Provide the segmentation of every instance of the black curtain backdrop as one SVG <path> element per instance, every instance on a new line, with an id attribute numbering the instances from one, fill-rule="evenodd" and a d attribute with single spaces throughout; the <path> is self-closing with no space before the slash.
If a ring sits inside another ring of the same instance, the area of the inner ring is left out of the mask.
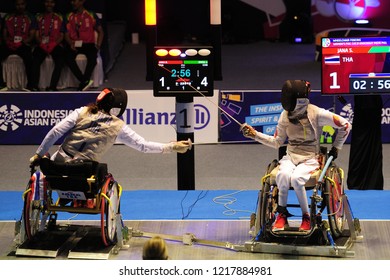
<path id="1" fill-rule="evenodd" d="M 352 132 L 349 166 L 347 183 L 348 189 L 365 190 L 372 189 L 379 190 L 383 190 L 384 181 L 383 176 L 383 160 L 381 136 L 381 127 L 382 99 L 380 95 L 366 95 L 360 96 L 356 95 L 354 98 L 355 105 Z"/>
<path id="2" fill-rule="evenodd" d="M 313 24 L 311 16 L 311 0 L 283 0 L 283 2 L 286 7 L 286 13 L 284 18 L 280 26 L 280 41 L 288 41 L 295 44 L 295 38 L 301 38 L 303 43 L 311 43 L 314 41 L 313 30 Z"/>

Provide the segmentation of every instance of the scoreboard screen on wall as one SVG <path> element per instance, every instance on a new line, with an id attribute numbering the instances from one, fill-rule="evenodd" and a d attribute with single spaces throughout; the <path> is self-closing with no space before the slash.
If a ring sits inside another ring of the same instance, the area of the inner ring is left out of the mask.
<path id="1" fill-rule="evenodd" d="M 323 95 L 370 94 L 385 94 L 390 93 L 390 37 L 345 37 L 341 38 L 322 38 L 321 44 L 322 58 L 321 90 Z"/>
<path id="2" fill-rule="evenodd" d="M 187 95 L 192 96 L 213 96 L 213 66 L 212 68 L 213 54 L 212 47 L 178 47 L 154 47 L 154 73 L 153 86 L 154 96 L 183 96 Z"/>

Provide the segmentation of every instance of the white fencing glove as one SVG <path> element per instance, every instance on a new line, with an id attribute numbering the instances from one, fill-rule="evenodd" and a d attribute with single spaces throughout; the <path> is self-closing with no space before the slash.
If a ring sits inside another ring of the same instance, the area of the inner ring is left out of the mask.
<path id="1" fill-rule="evenodd" d="M 39 161 L 41 158 L 38 154 L 35 154 L 35 155 L 31 157 L 29 161 L 30 161 L 30 165 L 33 166 L 37 165 Z"/>
<path id="2" fill-rule="evenodd" d="M 190 144 L 189 141 L 185 140 L 186 141 L 182 140 L 184 141 L 179 141 L 171 143 L 173 144 L 172 148 L 174 152 L 175 151 L 179 153 L 186 153 L 189 148 L 190 148 Z"/>
<path id="3" fill-rule="evenodd" d="M 245 137 L 249 138 L 254 139 L 256 135 L 256 130 L 251 126 L 246 123 L 244 123 L 241 127 L 240 129 Z"/>
<path id="4" fill-rule="evenodd" d="M 163 153 L 169 153 L 174 151 L 179 153 L 183 153 L 187 152 L 188 149 L 191 149 L 191 144 L 187 139 L 186 141 L 182 141 L 172 142 L 169 143 L 164 145 L 163 149 Z"/>

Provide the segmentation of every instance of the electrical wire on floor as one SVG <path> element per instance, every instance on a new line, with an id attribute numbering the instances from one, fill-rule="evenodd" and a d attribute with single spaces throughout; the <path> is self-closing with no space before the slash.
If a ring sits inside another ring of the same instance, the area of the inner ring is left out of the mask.
<path id="1" fill-rule="evenodd" d="M 188 207 L 187 214 L 184 214 L 184 208 L 183 203 L 188 194 L 189 190 L 188 192 L 187 190 L 182 200 L 181 201 L 182 219 L 183 220 L 189 217 L 189 216 L 197 202 L 204 198 L 207 195 L 208 191 L 208 190 L 206 191 L 201 191 L 198 195 L 197 199 L 195 200 L 193 204 L 192 204 Z"/>
<path id="2" fill-rule="evenodd" d="M 68 226 L 71 225 L 71 221 L 75 219 L 79 216 L 79 213 L 77 213 L 67 219 L 67 224 Z"/>
<path id="3" fill-rule="evenodd" d="M 214 203 L 223 205 L 227 210 L 223 211 L 223 214 L 227 216 L 231 216 L 236 214 L 239 213 L 250 213 L 250 216 L 253 212 L 254 211 L 238 209 L 234 209 L 230 207 L 229 206 L 235 203 L 238 199 L 232 196 L 244 191 L 246 190 L 240 190 L 235 192 L 228 194 L 215 197 L 213 200 Z M 247 219 L 251 218 L 248 216 L 244 216 L 246 217 L 238 217 L 241 219 Z"/>

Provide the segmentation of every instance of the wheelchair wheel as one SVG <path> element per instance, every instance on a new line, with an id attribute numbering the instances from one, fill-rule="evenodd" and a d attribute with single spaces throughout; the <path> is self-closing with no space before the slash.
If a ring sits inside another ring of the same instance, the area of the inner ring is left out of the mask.
<path id="1" fill-rule="evenodd" d="M 42 219 L 43 219 L 42 210 L 42 205 L 40 200 L 33 200 L 33 195 L 31 191 L 31 190 L 26 193 L 24 200 L 23 216 L 24 226 L 26 234 L 27 239 L 32 239 L 35 234 L 39 231 L 40 224 Z"/>
<path id="2" fill-rule="evenodd" d="M 271 186 L 269 179 L 269 178 L 263 183 L 262 193 L 260 198 L 261 200 L 259 205 L 260 209 L 259 208 L 260 213 L 259 218 L 260 216 L 260 229 L 264 229 L 264 228 L 267 224 L 270 225 L 273 223 L 274 218 L 274 214 L 277 206 L 277 202 L 275 198 L 277 198 L 277 188 L 274 188 L 273 191 L 272 196 L 270 196 Z M 277 160 L 273 160 L 268 166 L 266 173 L 266 175 L 271 173 L 272 170 L 278 165 L 278 161 Z"/>
<path id="3" fill-rule="evenodd" d="M 102 238 L 104 245 L 108 246 L 117 242 L 117 214 L 119 210 L 120 201 L 119 196 L 119 187 L 117 181 L 111 181 L 105 193 L 109 199 L 108 201 L 104 196 L 102 197 L 101 212 L 101 222 Z"/>
<path id="4" fill-rule="evenodd" d="M 342 233 L 346 220 L 344 210 L 343 199 L 344 191 L 342 179 L 339 168 L 333 165 L 328 168 L 327 176 L 331 179 L 326 181 L 326 191 L 325 196 L 326 200 L 329 223 L 330 229 L 334 238 L 338 238 Z"/>

